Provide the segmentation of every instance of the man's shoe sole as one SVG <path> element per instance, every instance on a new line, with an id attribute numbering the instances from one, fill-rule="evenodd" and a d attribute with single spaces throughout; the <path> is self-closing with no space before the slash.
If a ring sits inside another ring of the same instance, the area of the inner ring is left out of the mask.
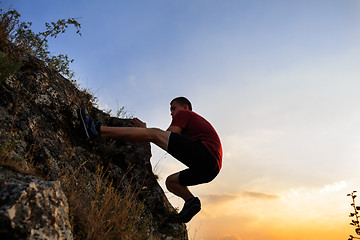
<path id="1" fill-rule="evenodd" d="M 196 204 L 192 206 L 191 206 L 187 212 L 186 214 L 182 215 L 179 214 L 175 215 L 173 220 L 176 222 L 184 223 L 188 223 L 201 209 L 201 205 Z"/>
<path id="2" fill-rule="evenodd" d="M 84 118 L 82 112 L 82 107 L 79 112 L 80 112 L 80 116 L 85 130 L 85 132 L 89 140 L 91 140 L 88 132 Z"/>

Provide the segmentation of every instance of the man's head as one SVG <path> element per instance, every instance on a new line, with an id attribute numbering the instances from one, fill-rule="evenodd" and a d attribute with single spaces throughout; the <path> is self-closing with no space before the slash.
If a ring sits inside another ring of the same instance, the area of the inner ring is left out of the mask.
<path id="1" fill-rule="evenodd" d="M 174 116 L 177 111 L 187 109 L 191 111 L 192 111 L 192 105 L 190 101 L 187 98 L 183 97 L 176 97 L 178 98 L 174 98 L 170 103 L 170 107 L 171 115 Z"/>

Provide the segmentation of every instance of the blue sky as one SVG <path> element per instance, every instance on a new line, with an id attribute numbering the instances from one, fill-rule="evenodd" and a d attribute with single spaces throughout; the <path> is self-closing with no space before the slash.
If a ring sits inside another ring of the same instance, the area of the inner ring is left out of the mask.
<path id="1" fill-rule="evenodd" d="M 194 110 L 207 118 L 217 130 L 222 140 L 224 151 L 223 169 L 219 177 L 212 183 L 193 189 L 205 201 L 203 213 L 189 225 L 193 232 L 200 226 L 197 239 L 261 239 L 266 232 L 267 239 L 289 239 L 294 230 L 304 232 L 303 239 L 312 239 L 329 234 L 326 239 L 338 239 L 349 235 L 346 194 L 359 187 L 358 170 L 360 166 L 360 113 L 359 109 L 360 69 L 360 0 L 272 1 L 219 0 L 167 1 L 163 0 L 145 1 L 82 1 L 2 0 L 0 4 L 5 10 L 11 5 L 22 14 L 22 20 L 33 22 L 34 31 L 43 31 L 45 22 L 72 17 L 77 18 L 82 25 L 82 37 L 76 36 L 72 30 L 49 43 L 54 54 L 64 53 L 75 59 L 72 67 L 82 87 L 90 88 L 98 97 L 100 107 L 115 110 L 122 105 L 131 114 L 145 121 L 148 125 L 166 129 L 170 122 L 169 101 L 176 96 L 186 96 L 193 102 Z M 153 145 L 153 162 L 161 176 L 160 181 L 162 185 L 167 174 L 180 170 L 184 167 Z M 291 215 L 303 223 L 295 227 L 287 220 L 295 201 L 299 210 Z M 338 230 L 321 224 L 323 218 L 330 219 L 328 225 L 337 224 Z M 168 193 L 171 203 L 180 207 L 182 203 Z M 288 233 L 280 234 L 276 223 L 287 228 Z M 212 230 L 219 223 L 225 224 L 217 233 Z M 213 206 L 214 199 L 225 204 Z"/>

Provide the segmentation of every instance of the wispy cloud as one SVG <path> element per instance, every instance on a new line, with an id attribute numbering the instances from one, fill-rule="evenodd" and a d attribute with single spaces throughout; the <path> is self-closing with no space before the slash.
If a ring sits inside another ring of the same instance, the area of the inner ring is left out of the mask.
<path id="1" fill-rule="evenodd" d="M 251 191 L 241 191 L 241 192 L 234 194 L 226 194 L 228 193 L 222 194 L 208 194 L 201 197 L 207 204 L 217 204 L 217 205 L 221 204 L 240 199 L 244 198 L 248 199 L 267 200 L 273 200 L 278 199 L 281 197 L 275 194 L 270 194 L 261 192 Z"/>
<path id="2" fill-rule="evenodd" d="M 343 180 L 344 181 L 341 181 L 326 185 L 321 189 L 318 191 L 321 193 L 327 193 L 336 192 L 341 190 L 347 187 L 348 186 L 347 182 Z"/>
<path id="3" fill-rule="evenodd" d="M 217 204 L 217 205 L 231 201 L 236 199 L 239 197 L 235 194 L 209 194 L 201 197 L 201 199 L 202 199 L 209 204 Z"/>
<path id="4" fill-rule="evenodd" d="M 245 191 L 241 192 L 241 194 L 242 197 L 257 199 L 266 200 L 272 200 L 281 198 L 279 196 L 275 194 L 271 194 L 259 192 L 251 191 Z"/>

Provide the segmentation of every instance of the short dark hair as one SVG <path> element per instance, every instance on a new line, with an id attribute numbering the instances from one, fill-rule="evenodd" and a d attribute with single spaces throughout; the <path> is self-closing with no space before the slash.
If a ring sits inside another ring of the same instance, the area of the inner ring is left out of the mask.
<path id="1" fill-rule="evenodd" d="M 188 108 L 191 112 L 192 110 L 192 105 L 191 103 L 187 98 L 183 97 L 177 97 L 173 99 L 170 103 L 171 105 L 174 102 L 176 102 L 183 106 L 184 105 L 188 105 Z"/>

